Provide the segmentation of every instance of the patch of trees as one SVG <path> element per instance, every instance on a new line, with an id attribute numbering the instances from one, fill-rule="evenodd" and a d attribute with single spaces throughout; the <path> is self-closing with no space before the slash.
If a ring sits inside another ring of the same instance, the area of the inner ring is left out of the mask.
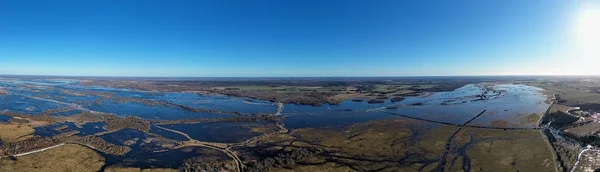
<path id="1" fill-rule="evenodd" d="M 73 143 L 87 146 L 98 150 L 107 154 L 120 155 L 125 154 L 130 151 L 130 148 L 125 146 L 118 146 L 110 143 L 100 138 L 93 136 L 87 136 L 83 137 L 74 135 L 79 131 L 73 131 L 65 133 L 52 137 L 43 137 L 37 136 L 20 141 L 7 143 L 0 146 L 0 153 L 7 155 L 14 155 L 24 153 L 41 149 L 57 145 L 63 143 Z"/>
<path id="2" fill-rule="evenodd" d="M 560 133 L 564 136 L 572 139 L 577 140 L 585 144 L 588 144 L 596 147 L 600 147 L 600 137 L 596 135 L 590 135 L 580 136 L 572 133 L 564 132 L 562 133 Z"/>
<path id="3" fill-rule="evenodd" d="M 52 109 L 46 110 L 42 112 L 42 115 L 51 115 L 63 112 L 66 112 L 74 109 L 71 107 L 64 107 L 66 108 L 62 108 Z"/>
<path id="4" fill-rule="evenodd" d="M 425 104 L 421 102 L 415 102 L 417 103 L 413 103 L 410 105 L 417 106 L 421 106 Z"/>
<path id="5" fill-rule="evenodd" d="M 394 94 L 394 96 L 400 96 L 409 97 L 418 96 L 422 93 L 420 92 L 410 92 L 408 93 Z"/>
<path id="6" fill-rule="evenodd" d="M 232 161 L 228 161 L 206 160 L 202 159 L 204 158 L 198 157 L 194 157 L 184 161 L 179 169 L 183 172 L 215 172 L 232 171 L 236 171 L 236 166 L 234 162 Z"/>
<path id="7" fill-rule="evenodd" d="M 557 102 L 557 103 L 562 104 L 566 103 L 568 101 L 564 99 L 563 100 L 560 94 L 555 94 L 555 98 Z"/>
<path id="8" fill-rule="evenodd" d="M 10 121 L 8 122 L 15 123 L 23 124 L 25 123 L 29 123 L 29 121 L 24 119 L 12 118 L 8 120 Z"/>
<path id="9" fill-rule="evenodd" d="M 393 102 L 398 102 L 403 100 L 406 98 L 397 96 L 395 97 L 394 97 L 390 100 Z"/>
<path id="10" fill-rule="evenodd" d="M 407 89 L 417 92 L 437 92 L 452 91 L 465 85 L 467 84 L 463 83 L 460 83 L 451 83 L 436 85 L 430 88 L 411 87 Z"/>
<path id="11" fill-rule="evenodd" d="M 209 109 L 195 108 L 178 104 L 173 103 L 169 102 L 161 102 L 164 103 L 164 106 L 171 107 L 179 108 L 187 111 L 203 113 L 216 113 L 221 114 L 223 113 L 228 114 L 241 115 L 241 112 L 229 112 L 231 113 L 224 112 L 217 110 Z"/>
<path id="12" fill-rule="evenodd" d="M 371 92 L 375 90 L 375 86 L 373 85 L 359 85 L 361 86 L 356 86 L 357 90 L 355 91 L 361 93 L 366 92 Z"/>
<path id="13" fill-rule="evenodd" d="M 61 143 L 57 142 L 51 138 L 35 136 L 36 137 L 29 138 L 25 140 L 14 142 L 7 143 L 0 146 L 0 150 L 6 154 L 10 155 L 14 155 L 28 152 L 48 147 L 60 144 Z"/>
<path id="14" fill-rule="evenodd" d="M 279 168 L 292 165 L 296 163 L 296 162 L 300 162 L 306 159 L 322 153 L 321 149 L 314 147 L 309 147 L 307 148 L 300 148 L 288 153 L 282 153 L 274 157 L 270 157 L 256 163 L 246 169 L 246 171 L 253 172 L 266 172 L 273 168 Z"/>
<path id="15" fill-rule="evenodd" d="M 296 104 L 317 106 L 321 105 L 325 103 L 329 103 L 329 97 L 338 94 L 331 92 L 300 92 L 284 93 L 280 93 L 275 91 L 267 90 L 211 90 L 212 92 L 225 95 L 239 97 L 248 97 L 272 101 L 272 102 L 291 103 Z"/>
<path id="16" fill-rule="evenodd" d="M 53 129 L 56 131 L 59 131 L 64 130 L 68 128 L 70 128 L 66 125 L 63 125 L 59 126 Z"/>
<path id="17" fill-rule="evenodd" d="M 118 131 L 122 129 L 127 128 L 135 129 L 141 131 L 148 132 L 150 128 L 150 124 L 151 123 L 146 120 L 136 117 L 131 117 L 121 118 L 117 116 L 113 115 L 103 115 L 104 118 L 106 122 L 106 124 L 105 128 L 109 131 Z"/>
<path id="18" fill-rule="evenodd" d="M 160 125 L 177 124 L 189 124 L 204 123 L 225 122 L 259 122 L 261 121 L 276 122 L 281 120 L 281 117 L 272 115 L 260 115 L 262 116 L 254 117 L 238 117 L 216 118 L 194 118 L 190 119 L 168 120 L 150 120 L 151 123 Z"/>
<path id="19" fill-rule="evenodd" d="M 600 111 L 600 104 L 596 103 L 587 103 L 583 104 L 577 104 L 572 106 L 580 107 L 581 110 L 585 110 Z"/>
<path id="20" fill-rule="evenodd" d="M 373 99 L 366 101 L 370 104 L 383 103 L 386 101 L 379 99 Z"/>
<path id="21" fill-rule="evenodd" d="M 542 124 L 545 124 L 551 122 L 552 127 L 555 128 L 561 128 L 566 127 L 570 125 L 579 120 L 579 118 L 572 116 L 563 112 L 554 112 L 556 113 L 552 113 L 545 115 L 542 119 Z"/>
<path id="22" fill-rule="evenodd" d="M 385 100 L 389 98 L 390 97 L 384 96 L 380 96 L 375 99 Z"/>
<path id="23" fill-rule="evenodd" d="M 70 143 L 74 143 L 87 146 L 95 149 L 99 151 L 107 154 L 118 155 L 123 155 L 127 153 L 131 150 L 129 147 L 125 146 L 118 146 L 108 142 L 101 138 L 92 135 L 88 136 L 83 136 L 85 137 L 77 136 L 72 136 L 60 139 L 61 141 Z"/>

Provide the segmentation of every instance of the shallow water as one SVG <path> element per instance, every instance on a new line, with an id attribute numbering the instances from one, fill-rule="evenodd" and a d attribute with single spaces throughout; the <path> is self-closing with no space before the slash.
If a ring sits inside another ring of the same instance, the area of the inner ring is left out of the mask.
<path id="1" fill-rule="evenodd" d="M 159 128 L 154 125 L 152 125 L 149 132 L 152 133 L 157 134 L 169 139 L 181 141 L 185 141 L 190 140 L 185 137 L 185 136 L 178 133 L 173 132 Z"/>
<path id="2" fill-rule="evenodd" d="M 540 114 L 544 113 L 550 104 L 545 103 L 546 97 L 540 93 L 541 89 L 531 86 L 507 84 L 493 86 L 493 91 L 486 92 L 484 84 L 470 84 L 453 91 L 426 94 L 426 96 L 408 97 L 402 101 L 392 103 L 390 99 L 378 104 L 370 104 L 366 101 L 358 102 L 348 100 L 336 105 L 327 104 L 320 106 L 285 104 L 280 114 L 284 116 L 283 123 L 287 129 L 310 128 L 324 128 L 341 127 L 376 120 L 405 118 L 398 115 L 456 124 L 462 124 L 486 109 L 484 114 L 473 121 L 470 125 L 490 126 L 495 121 L 503 121 L 512 127 L 532 127 L 537 125 L 536 120 L 524 122 L 527 115 L 535 113 Z M 148 92 L 125 89 L 80 86 L 78 81 L 68 80 L 32 80 L 28 81 L 0 79 L 0 88 L 9 91 L 9 95 L 0 97 L 0 112 L 11 112 L 34 115 L 39 115 L 48 110 L 63 108 L 70 108 L 66 111 L 56 112 L 48 115 L 67 116 L 79 114 L 85 111 L 95 111 L 115 114 L 121 116 L 135 116 L 147 119 L 165 119 L 214 118 L 231 117 L 236 115 L 191 112 L 180 108 L 145 104 L 135 100 L 146 100 L 168 102 L 195 108 L 252 114 L 260 113 L 275 114 L 278 109 L 278 105 L 268 101 L 225 96 L 201 95 L 192 93 Z M 105 155 L 107 165 L 120 164 L 137 167 L 159 167 L 176 168 L 183 160 L 196 156 L 203 156 L 207 149 L 199 147 L 189 147 L 157 153 L 153 151 L 165 150 L 163 146 L 174 142 L 161 140 L 155 134 L 176 141 L 186 141 L 186 137 L 180 134 L 151 126 L 150 134 L 131 129 L 126 129 L 99 136 L 109 142 L 118 145 L 126 145 L 133 149 L 124 156 Z M 274 123 L 258 122 L 223 122 L 221 123 L 209 123 L 162 125 L 163 127 L 187 133 L 191 138 L 202 141 L 228 143 L 241 142 L 262 133 L 252 131 L 253 128 L 268 126 L 268 130 L 276 130 Z M 71 131 L 80 131 L 79 135 L 90 135 L 105 131 L 101 122 L 88 123 L 78 126 L 70 122 L 64 122 L 35 128 L 35 134 L 48 137 Z M 0 115 L 0 122 L 7 122 L 11 117 Z M 60 130 L 54 129 L 65 124 L 67 128 Z M 484 100 L 480 97 L 489 98 Z"/>
<path id="3" fill-rule="evenodd" d="M 3 115 L 0 115 L 0 122 L 9 122 L 10 119 L 12 119 L 12 117 Z"/>
<path id="4" fill-rule="evenodd" d="M 103 127 L 106 123 L 98 122 L 89 122 L 84 124 L 80 126 L 77 126 L 77 124 L 70 122 L 62 122 L 60 123 L 56 123 L 49 125 L 34 128 L 35 130 L 34 134 L 45 137 L 50 137 L 58 135 L 64 133 L 72 131 L 76 131 L 80 132 L 76 135 L 83 136 L 92 135 L 98 133 L 106 131 Z M 60 127 L 64 125 L 68 126 L 66 127 L 68 128 L 58 130 L 55 128 Z"/>
<path id="5" fill-rule="evenodd" d="M 35 129 L 35 130 L 34 134 L 37 135 L 45 137 L 50 137 L 58 135 L 62 133 L 78 130 L 76 124 L 68 122 L 65 123 L 57 123 L 40 127 L 33 128 Z M 68 128 L 57 130 L 59 129 L 54 129 L 58 127 L 64 126 L 65 124 L 67 127 Z"/>
<path id="6" fill-rule="evenodd" d="M 522 122 L 527 115 L 535 113 L 542 114 L 549 106 L 545 101 L 546 97 L 541 94 L 539 88 L 529 86 L 508 84 L 493 86 L 494 90 L 504 90 L 502 94 L 490 91 L 485 95 L 491 98 L 484 100 L 478 100 L 485 90 L 483 84 L 470 84 L 453 91 L 434 93 L 427 96 L 409 97 L 399 102 L 391 102 L 389 98 L 384 103 L 376 104 L 370 104 L 365 101 L 357 102 L 346 100 L 337 105 L 310 106 L 306 105 L 285 104 L 281 114 L 287 117 L 283 122 L 291 128 L 338 126 L 386 118 L 391 115 L 382 112 L 388 112 L 420 118 L 458 124 L 465 122 L 486 109 L 486 113 L 471 123 L 475 125 L 489 126 L 491 121 L 504 121 L 513 126 L 530 126 L 534 124 Z M 61 108 L 78 105 L 89 110 L 116 114 L 122 116 L 135 116 L 147 119 L 168 119 L 209 118 L 230 117 L 234 115 L 191 112 L 176 107 L 154 106 L 128 101 L 124 102 L 117 99 L 129 98 L 142 99 L 156 101 L 165 101 L 190 107 L 211 110 L 220 110 L 224 112 L 239 112 L 247 114 L 262 113 L 276 114 L 278 106 L 268 101 L 225 96 L 201 95 L 194 93 L 185 93 L 145 92 L 126 89 L 119 89 L 99 87 L 81 87 L 77 81 L 69 80 L 39 80 L 25 81 L 0 79 L 0 87 L 11 92 L 0 101 L 0 110 L 28 114 L 39 114 L 46 110 Z M 66 116 L 81 113 L 80 109 L 52 114 Z M 47 97 L 39 99 L 30 97 Z M 385 107 L 396 107 L 391 109 Z"/>
<path id="7" fill-rule="evenodd" d="M 475 120 L 470 124 L 484 126 L 489 126 L 491 121 L 498 120 L 502 120 L 516 126 L 531 127 L 538 124 L 520 124 L 524 116 L 534 113 L 543 114 L 550 105 L 545 102 L 546 97 L 540 93 L 541 89 L 532 86 L 507 84 L 508 85 L 498 85 L 494 86 L 494 90 L 504 90 L 506 92 L 500 96 L 485 100 L 477 100 L 476 95 L 481 94 L 481 90 L 474 85 L 468 85 L 451 92 L 446 92 L 436 93 L 428 97 L 414 97 L 408 98 L 400 103 L 407 105 L 420 102 L 425 105 L 419 106 L 400 107 L 397 109 L 386 109 L 386 111 L 406 115 L 422 118 L 458 124 L 462 124 L 475 116 L 484 110 L 487 112 Z M 450 100 L 458 103 L 447 105 L 440 105 Z"/>
<path id="8" fill-rule="evenodd" d="M 67 106 L 51 102 L 40 100 L 33 98 L 23 96 L 15 95 L 5 95 L 0 102 L 0 111 L 6 110 L 8 111 L 25 114 L 38 114 L 44 112 L 44 111 L 59 108 L 63 108 Z"/>
<path id="9" fill-rule="evenodd" d="M 122 156 L 107 155 L 103 154 L 106 159 L 106 166 L 114 165 L 118 164 L 132 167 L 149 168 L 178 168 L 183 161 L 190 158 L 200 156 L 205 156 L 207 151 L 211 152 L 210 157 L 219 157 L 219 153 L 222 158 L 229 158 L 225 155 L 217 151 L 216 153 L 210 149 L 202 147 L 185 147 L 178 149 L 161 152 L 154 152 L 162 150 L 161 144 L 150 139 L 157 138 L 143 132 L 131 129 L 124 129 L 119 131 L 101 136 L 102 138 L 111 143 L 118 145 L 125 145 L 130 147 L 131 151 Z"/>
<path id="10" fill-rule="evenodd" d="M 163 125 L 162 127 L 179 131 L 183 132 L 187 134 L 192 138 L 200 141 L 215 142 L 228 143 L 232 143 L 241 142 L 245 140 L 259 135 L 260 133 L 250 131 L 254 127 L 259 127 L 268 123 L 252 123 L 226 122 L 223 123 L 207 123 L 189 124 L 185 124 Z"/>

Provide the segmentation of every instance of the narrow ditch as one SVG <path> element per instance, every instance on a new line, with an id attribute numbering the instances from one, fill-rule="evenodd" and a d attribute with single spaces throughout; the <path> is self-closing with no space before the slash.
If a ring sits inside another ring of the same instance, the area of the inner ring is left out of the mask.
<path id="1" fill-rule="evenodd" d="M 443 153 L 441 158 L 438 164 L 437 170 L 435 171 L 444 172 L 445 168 L 447 155 L 450 149 L 450 145 L 455 136 L 458 134 L 463 127 L 467 126 L 467 124 L 471 122 L 486 112 L 486 110 L 483 110 L 483 111 L 474 117 L 464 123 L 457 128 L 453 134 L 449 136 L 446 142 L 445 147 L 444 153 Z"/>

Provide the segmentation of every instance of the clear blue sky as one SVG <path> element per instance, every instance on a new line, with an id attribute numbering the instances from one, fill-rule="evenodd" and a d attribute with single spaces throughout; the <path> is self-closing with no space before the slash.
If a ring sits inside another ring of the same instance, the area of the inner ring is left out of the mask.
<path id="1" fill-rule="evenodd" d="M 561 65 L 558 61 L 565 58 L 572 47 L 572 23 L 581 6 L 580 2 L 560 0 L 462 0 L 456 1 L 438 0 L 426 1 L 378 0 L 374 1 L 334 0 L 282 0 L 264 1 L 242 0 L 237 1 L 225 0 L 210 1 L 146 0 L 141 1 L 121 0 L 84 0 L 62 1 L 0 0 L 0 74 L 56 75 L 163 76 L 382 76 L 544 74 L 554 72 L 547 68 Z"/>

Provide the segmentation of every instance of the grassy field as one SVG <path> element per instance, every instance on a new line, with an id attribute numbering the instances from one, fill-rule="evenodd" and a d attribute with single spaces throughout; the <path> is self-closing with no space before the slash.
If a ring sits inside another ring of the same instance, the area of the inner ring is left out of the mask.
<path id="1" fill-rule="evenodd" d="M 570 133 L 580 136 L 593 135 L 600 132 L 600 123 L 592 122 L 590 123 L 575 127 L 566 129 L 563 131 Z"/>
<path id="2" fill-rule="evenodd" d="M 291 166 L 284 168 L 275 169 L 272 171 L 315 171 L 348 171 L 416 171 L 420 169 L 431 170 L 437 166 L 438 158 L 443 152 L 446 139 L 456 128 L 452 126 L 439 125 L 402 118 L 370 122 L 337 129 L 317 129 L 311 128 L 292 131 L 291 136 L 279 136 L 270 140 L 262 140 L 263 143 L 280 145 L 272 147 L 273 150 L 283 149 L 288 152 L 295 147 L 315 146 L 321 148 L 325 153 L 304 162 L 300 165 Z"/>
<path id="3" fill-rule="evenodd" d="M 509 171 L 556 171 L 556 166 L 552 152 L 547 141 L 542 135 L 541 131 L 535 130 L 507 130 L 509 131 L 500 130 L 467 128 L 463 128 L 459 134 L 455 137 L 455 141 L 448 157 L 446 166 L 448 171 L 458 171 L 467 170 L 463 164 L 465 160 L 470 161 L 470 165 L 466 167 L 473 171 L 496 171 L 500 172 Z"/>
<path id="4" fill-rule="evenodd" d="M 560 82 L 558 83 L 536 82 L 526 84 L 538 87 L 555 92 L 556 94 L 560 95 L 561 99 L 566 100 L 564 104 L 569 105 L 581 104 L 590 103 L 600 103 L 600 94 L 594 93 L 590 90 L 589 86 L 583 85 L 580 83 L 564 83 Z"/>
<path id="5" fill-rule="evenodd" d="M 6 158 L 0 160 L 0 171 L 22 172 L 45 171 L 59 172 L 60 171 L 87 172 L 97 172 L 104 164 L 104 158 L 102 157 L 92 150 L 78 145 L 67 144 L 63 146 L 45 151 L 24 156 L 18 157 L 17 160 L 13 160 Z"/>
<path id="6" fill-rule="evenodd" d="M 382 92 L 396 92 L 400 90 L 404 90 L 410 88 L 410 85 L 387 85 L 377 84 L 379 85 L 375 85 L 373 91 Z"/>
<path id="7" fill-rule="evenodd" d="M 276 172 L 333 171 L 432 171 L 438 166 L 439 158 L 443 153 L 447 138 L 457 129 L 453 126 L 438 125 L 425 122 L 399 118 L 387 120 L 374 121 L 342 128 L 316 129 L 312 128 L 293 130 L 290 135 L 281 135 L 261 140 L 266 145 L 278 145 L 269 148 L 274 151 L 290 151 L 298 147 L 315 146 L 321 148 L 324 153 L 295 165 L 278 168 L 271 170 Z M 463 171 L 463 168 L 474 171 L 556 171 L 556 166 L 554 157 L 547 141 L 539 130 L 503 130 L 468 128 L 463 128 L 453 140 L 446 162 L 447 171 Z M 466 166 L 462 162 L 468 162 Z"/>
<path id="8" fill-rule="evenodd" d="M 0 124 L 0 138 L 5 142 L 11 142 L 21 140 L 28 138 L 27 136 L 33 134 L 34 130 L 34 129 L 30 127 L 25 125 L 13 124 Z"/>

